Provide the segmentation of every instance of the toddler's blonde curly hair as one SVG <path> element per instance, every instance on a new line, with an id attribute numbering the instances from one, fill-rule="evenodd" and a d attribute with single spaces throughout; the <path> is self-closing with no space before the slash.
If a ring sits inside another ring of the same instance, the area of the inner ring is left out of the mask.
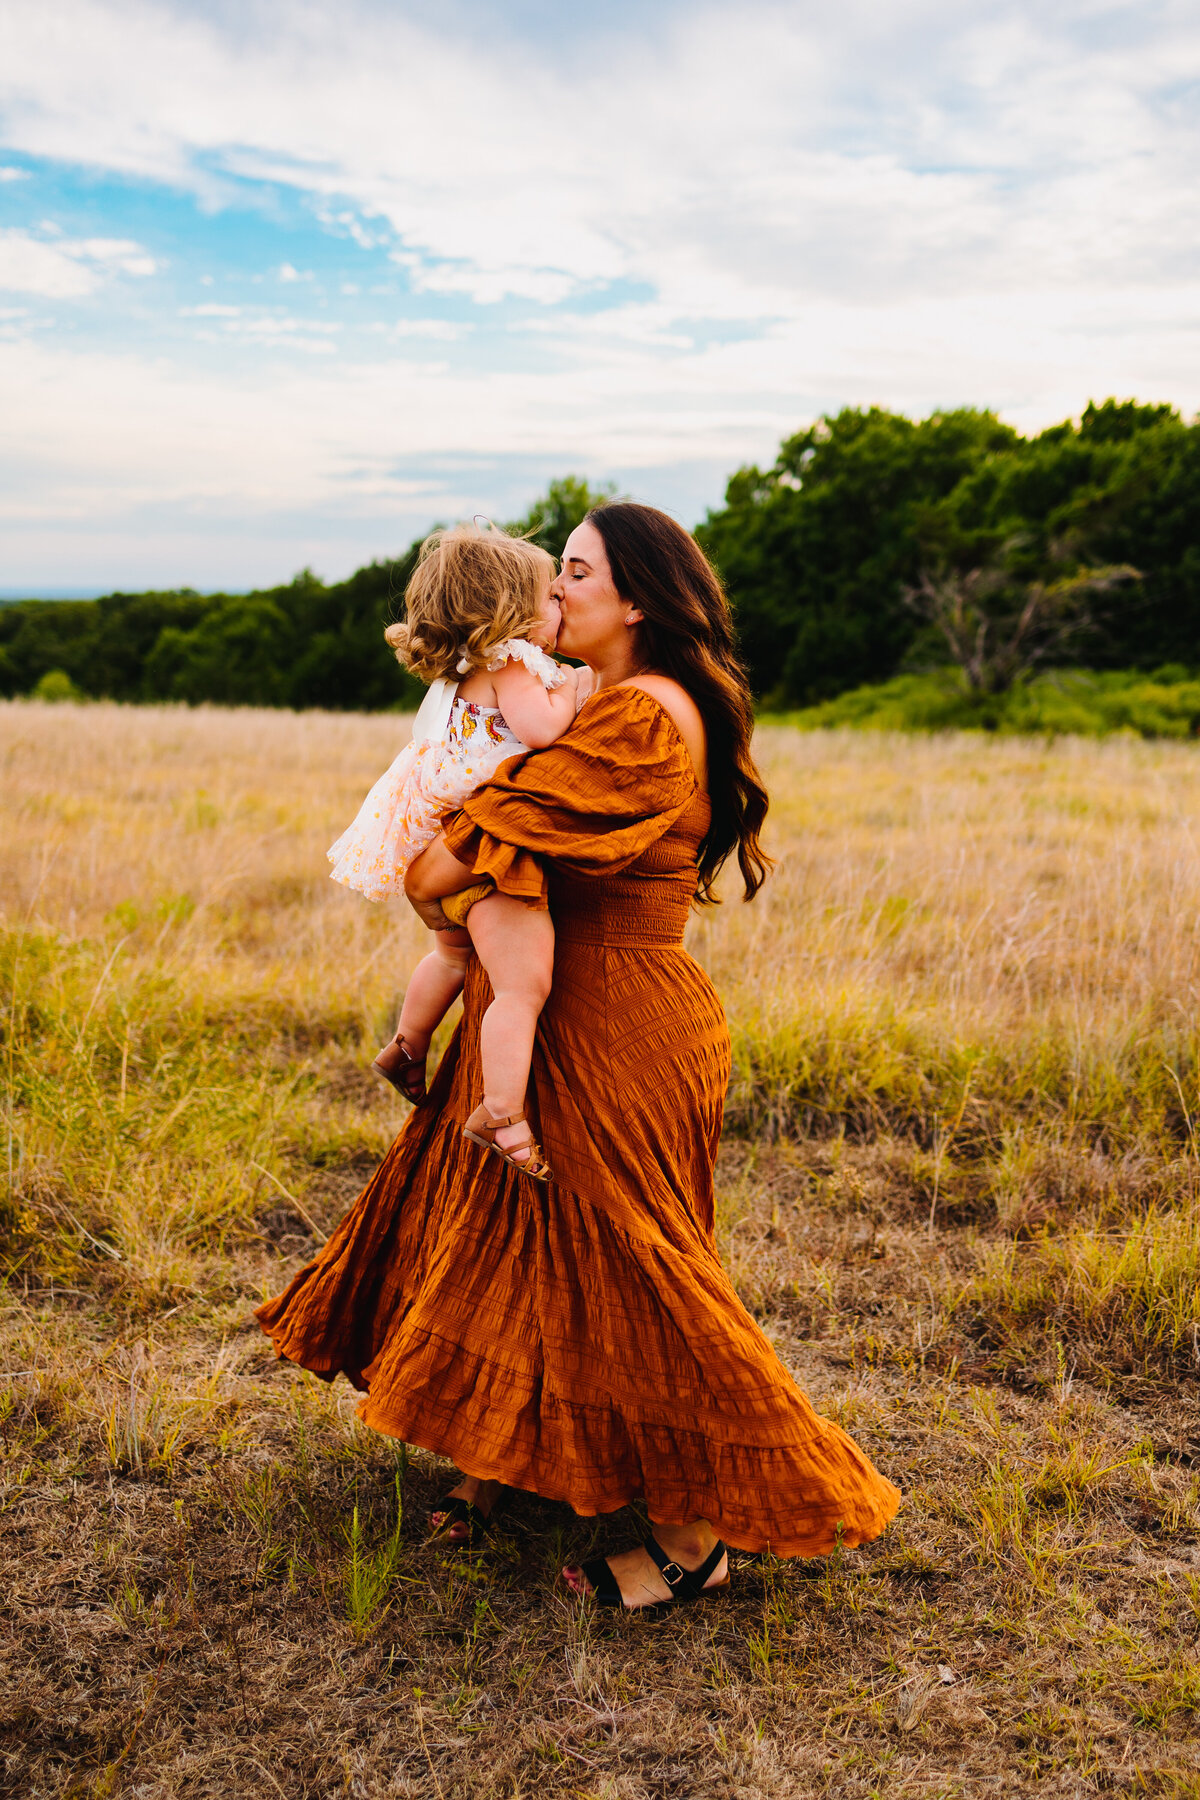
<path id="1" fill-rule="evenodd" d="M 461 524 L 433 532 L 423 543 L 416 569 L 406 589 L 406 621 L 389 626 L 384 634 L 400 662 L 424 682 L 485 668 L 499 645 L 508 638 L 525 638 L 537 620 L 540 598 L 556 572 L 554 560 L 537 545 L 492 526 Z"/>

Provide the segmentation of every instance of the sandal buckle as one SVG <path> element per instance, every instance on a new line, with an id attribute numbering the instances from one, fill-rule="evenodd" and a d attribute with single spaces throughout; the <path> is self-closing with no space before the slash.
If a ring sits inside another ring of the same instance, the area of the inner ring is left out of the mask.
<path id="1" fill-rule="evenodd" d="M 659 1570 L 669 1586 L 673 1587 L 677 1585 L 683 1580 L 685 1572 L 677 1562 L 669 1562 Z"/>

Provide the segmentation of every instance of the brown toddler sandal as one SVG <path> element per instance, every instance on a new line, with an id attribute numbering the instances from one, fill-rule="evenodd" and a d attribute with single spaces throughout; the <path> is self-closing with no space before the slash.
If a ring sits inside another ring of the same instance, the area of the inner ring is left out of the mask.
<path id="1" fill-rule="evenodd" d="M 537 1141 L 530 1132 L 528 1140 L 507 1150 L 494 1142 L 495 1133 L 500 1129 L 527 1121 L 523 1111 L 511 1116 L 493 1118 L 482 1103 L 469 1117 L 463 1128 L 463 1135 L 469 1140 L 492 1152 L 518 1171 L 537 1181 L 546 1182 L 552 1178 L 552 1172 Z M 522 1161 L 513 1152 L 527 1149 L 528 1154 Z"/>
<path id="2" fill-rule="evenodd" d="M 378 1053 L 371 1066 L 383 1078 L 415 1106 L 421 1103 L 427 1097 L 426 1078 L 426 1056 L 414 1057 L 398 1032 L 396 1037 Z"/>

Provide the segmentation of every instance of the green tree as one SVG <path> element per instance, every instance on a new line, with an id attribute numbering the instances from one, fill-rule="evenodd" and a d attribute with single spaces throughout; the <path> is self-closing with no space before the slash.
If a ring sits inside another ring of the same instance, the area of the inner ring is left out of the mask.
<path id="1" fill-rule="evenodd" d="M 1186 425 L 1172 407 L 1111 400 L 1086 408 L 1079 422 L 1058 424 L 1028 440 L 1019 439 L 972 470 L 944 501 L 926 510 L 921 526 L 926 562 L 963 572 L 1001 557 L 1015 578 L 1052 583 L 1065 573 L 1060 549 L 1070 544 L 1076 564 L 1135 566 L 1143 575 L 1139 584 L 1121 583 L 1103 607 L 1089 607 L 1089 629 L 1073 631 L 1057 652 L 1096 668 L 1155 668 L 1166 662 L 1200 663 L 1200 427 Z"/>
<path id="2" fill-rule="evenodd" d="M 270 705 L 283 703 L 286 680 L 285 666 L 292 634 L 291 621 L 274 600 L 261 594 L 227 600 L 204 615 L 191 632 L 169 627 L 162 631 L 146 663 L 145 686 L 155 698 L 236 705 Z"/>
<path id="3" fill-rule="evenodd" d="M 1017 441 L 1017 434 L 986 411 L 938 412 L 920 423 L 876 408 L 865 411 L 846 409 L 785 441 L 771 469 L 743 468 L 730 479 L 724 509 L 710 513 L 696 536 L 720 569 L 734 605 L 741 645 L 756 692 L 777 702 L 810 702 L 891 674 L 921 629 L 904 602 L 903 591 L 916 580 L 922 557 L 921 522 L 926 508 L 950 495 L 969 471 Z"/>
<path id="4" fill-rule="evenodd" d="M 505 529 L 515 534 L 530 537 L 556 559 L 560 559 L 567 539 L 575 528 L 592 509 L 616 498 L 617 490 L 613 482 L 593 486 L 583 477 L 568 475 L 550 482 L 545 494 L 534 502 L 523 517 L 508 524 Z"/>
<path id="5" fill-rule="evenodd" d="M 1186 425 L 1170 406 L 1110 400 L 1026 440 L 987 413 L 962 411 L 913 422 L 885 412 L 843 412 L 784 443 L 773 469 L 743 469 L 730 481 L 725 509 L 711 514 L 697 534 L 727 580 L 756 691 L 776 702 L 803 703 L 947 658 L 945 623 L 958 602 L 967 614 L 988 590 L 993 650 L 1003 636 L 1001 590 L 1015 626 L 1031 596 L 1040 625 L 1026 636 L 1047 663 L 1069 659 L 1097 669 L 1200 663 L 1200 424 Z M 1102 596 L 1063 586 L 1097 567 L 1137 567 L 1143 579 L 1109 585 Z M 943 583 L 941 623 L 906 606 L 904 595 L 925 577 Z"/>
<path id="6" fill-rule="evenodd" d="M 380 710 L 418 705 L 424 687 L 399 666 L 383 635 L 386 626 L 400 615 L 404 590 L 415 566 L 421 540 L 417 540 L 396 562 L 374 562 L 359 570 L 345 582 L 331 586 L 297 581 L 274 596 L 287 612 L 294 625 L 292 657 L 287 670 L 286 703 L 299 708 L 318 707 L 334 710 Z"/>
<path id="7" fill-rule="evenodd" d="M 43 675 L 56 668 L 64 672 L 82 692 L 93 693 L 90 677 L 95 660 L 97 615 L 96 602 L 52 602 L 26 601 L 0 608 L 0 676 L 5 694 L 30 693 Z"/>

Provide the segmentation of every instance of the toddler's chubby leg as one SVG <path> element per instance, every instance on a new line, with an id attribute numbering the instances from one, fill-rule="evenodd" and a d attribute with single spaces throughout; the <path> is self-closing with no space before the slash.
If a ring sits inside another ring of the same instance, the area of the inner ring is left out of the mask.
<path id="1" fill-rule="evenodd" d="M 473 905 L 468 916 L 470 937 L 492 984 L 494 998 L 481 1023 L 481 1054 L 484 1088 L 483 1103 L 492 1118 L 509 1116 L 523 1111 L 538 1017 L 552 987 L 555 932 L 548 912 L 534 910 L 508 895 L 495 893 Z M 514 1149 L 528 1141 L 531 1134 L 525 1123 L 497 1131 L 495 1141 L 501 1148 Z"/>
<path id="2" fill-rule="evenodd" d="M 418 1059 L 426 1054 L 434 1030 L 462 989 L 472 949 L 472 939 L 465 929 L 434 933 L 434 946 L 413 971 L 406 990 L 396 1036 L 403 1039 L 410 1052 Z"/>

